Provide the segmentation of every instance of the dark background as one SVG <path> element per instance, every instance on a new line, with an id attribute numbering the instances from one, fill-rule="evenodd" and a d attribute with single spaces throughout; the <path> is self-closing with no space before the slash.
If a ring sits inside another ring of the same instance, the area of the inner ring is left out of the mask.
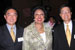
<path id="1" fill-rule="evenodd" d="M 72 8 L 72 19 L 75 19 L 75 0 L 69 0 L 69 3 Z"/>
<path id="2" fill-rule="evenodd" d="M 58 20 L 60 20 L 59 13 L 58 15 L 58 10 L 60 6 L 61 5 L 65 3 L 68 3 L 72 8 L 72 14 L 73 12 L 72 17 L 73 21 L 75 18 L 75 1 L 73 0 L 58 0 L 60 1 L 56 0 L 0 0 L 0 26 L 4 24 L 5 24 L 5 20 L 3 16 L 4 16 L 3 13 L 6 8 L 10 6 L 17 8 L 18 12 L 19 10 L 19 15 L 18 24 L 22 26 L 23 27 L 25 27 L 29 25 L 33 20 L 30 14 L 32 12 L 30 10 L 33 6 L 38 5 L 44 6 L 48 12 L 48 16 L 49 14 L 48 18 L 49 16 L 53 16 Z"/>
<path id="3" fill-rule="evenodd" d="M 6 23 L 5 22 L 3 15 L 4 17 L 4 14 L 3 14 L 6 7 L 11 6 L 12 6 L 12 1 L 10 0 L 0 0 L 0 26 Z"/>

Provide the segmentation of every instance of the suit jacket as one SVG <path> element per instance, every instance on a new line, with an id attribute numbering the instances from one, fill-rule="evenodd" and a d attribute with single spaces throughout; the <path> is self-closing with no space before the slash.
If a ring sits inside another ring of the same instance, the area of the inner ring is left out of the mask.
<path id="1" fill-rule="evenodd" d="M 64 24 L 62 24 L 58 25 L 55 29 L 54 27 L 54 50 L 75 50 L 75 23 L 73 21 L 72 24 L 72 33 L 71 44 L 69 48 L 68 44 L 65 31 L 64 28 Z"/>
<path id="2" fill-rule="evenodd" d="M 42 38 L 41 39 L 40 33 L 36 30 L 34 21 L 33 23 L 26 28 L 24 30 L 24 39 L 23 46 L 23 50 L 46 50 L 44 49 L 48 50 L 52 50 L 52 35 L 51 28 L 46 26 L 46 28 L 44 23 L 44 28 L 46 35 L 46 42 L 45 44 Z"/>
<path id="3" fill-rule="evenodd" d="M 23 32 L 23 28 L 22 28 L 18 26 L 16 26 L 16 41 L 14 43 L 13 41 L 8 30 L 8 29 L 6 25 L 2 26 L 0 28 L 0 50 L 22 50 L 22 42 L 19 42 L 18 40 L 21 36 L 22 38 Z"/>

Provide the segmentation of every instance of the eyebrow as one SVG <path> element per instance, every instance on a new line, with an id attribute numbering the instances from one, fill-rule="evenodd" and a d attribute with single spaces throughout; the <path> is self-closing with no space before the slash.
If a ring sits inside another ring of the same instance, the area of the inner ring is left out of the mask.
<path id="1" fill-rule="evenodd" d="M 18 14 L 16 13 L 6 13 L 9 14 Z"/>

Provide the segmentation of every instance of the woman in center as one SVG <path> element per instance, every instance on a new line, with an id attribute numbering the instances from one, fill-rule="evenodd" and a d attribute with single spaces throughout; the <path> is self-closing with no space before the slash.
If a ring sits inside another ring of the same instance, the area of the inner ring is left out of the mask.
<path id="1" fill-rule="evenodd" d="M 52 33 L 51 28 L 53 27 L 48 26 L 44 26 L 47 24 L 44 24 L 44 21 L 47 16 L 47 14 L 46 10 L 42 7 L 38 6 L 39 7 L 35 7 L 32 12 L 32 15 L 34 19 L 33 18 L 34 22 L 29 25 L 29 26 L 24 29 L 24 34 L 23 36 L 24 40 L 23 45 L 23 50 L 52 50 Z"/>

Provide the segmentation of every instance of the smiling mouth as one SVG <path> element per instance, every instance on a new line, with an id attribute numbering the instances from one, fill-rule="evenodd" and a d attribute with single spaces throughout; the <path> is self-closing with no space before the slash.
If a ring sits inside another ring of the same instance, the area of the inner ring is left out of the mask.
<path id="1" fill-rule="evenodd" d="M 42 21 L 42 19 L 38 19 L 38 21 Z"/>
<path id="2" fill-rule="evenodd" d="M 14 19 L 10 20 L 12 22 L 15 20 L 12 20 Z"/>
<path id="3" fill-rule="evenodd" d="M 68 18 L 68 16 L 65 16 L 65 18 Z"/>

